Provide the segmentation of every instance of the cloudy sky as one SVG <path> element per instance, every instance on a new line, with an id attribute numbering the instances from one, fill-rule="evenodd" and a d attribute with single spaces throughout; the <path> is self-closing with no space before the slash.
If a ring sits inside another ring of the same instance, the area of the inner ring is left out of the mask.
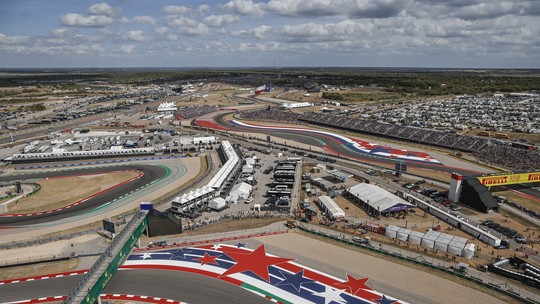
<path id="1" fill-rule="evenodd" d="M 430 67 L 471 68 L 540 68 L 540 0 L 250 0 L 196 0 L 178 1 L 144 0 L 75 1 L 70 0 L 0 0 L 0 68 L 33 67 L 251 67 L 272 66 L 274 61 L 277 66 Z"/>

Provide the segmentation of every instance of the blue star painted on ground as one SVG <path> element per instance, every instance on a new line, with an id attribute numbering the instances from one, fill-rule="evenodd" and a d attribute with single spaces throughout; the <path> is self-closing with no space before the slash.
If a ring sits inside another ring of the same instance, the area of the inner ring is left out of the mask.
<path id="1" fill-rule="evenodd" d="M 381 299 L 377 300 L 374 301 L 380 304 L 391 304 L 396 302 L 396 300 L 394 300 L 387 298 L 384 294 Z"/>
<path id="2" fill-rule="evenodd" d="M 284 279 L 283 281 L 277 283 L 276 286 L 283 285 L 292 285 L 299 293 L 301 287 L 303 283 L 307 283 L 314 282 L 314 280 L 303 277 L 303 273 L 304 269 L 295 274 L 291 274 L 280 270 L 281 275 L 285 278 Z"/>
<path id="3" fill-rule="evenodd" d="M 190 252 L 191 251 L 181 248 L 178 249 L 173 251 L 170 251 L 172 255 L 170 259 L 172 260 L 185 259 L 183 260 L 187 259 L 185 256 L 185 254 Z"/>
<path id="4" fill-rule="evenodd" d="M 237 245 L 237 248 L 246 247 L 247 243 L 243 243 L 239 242 Z"/>

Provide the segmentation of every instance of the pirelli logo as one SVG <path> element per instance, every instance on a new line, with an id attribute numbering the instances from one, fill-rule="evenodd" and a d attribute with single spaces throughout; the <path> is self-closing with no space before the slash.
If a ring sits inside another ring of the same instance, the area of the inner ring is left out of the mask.
<path id="1" fill-rule="evenodd" d="M 482 181 L 482 184 L 487 186 L 492 185 L 503 184 L 507 183 L 508 177 L 509 176 L 499 176 L 489 178 L 491 177 L 482 178 L 481 183 Z"/>
<path id="2" fill-rule="evenodd" d="M 537 174 L 529 174 L 528 177 L 528 181 L 540 181 L 540 173 L 535 173 Z"/>

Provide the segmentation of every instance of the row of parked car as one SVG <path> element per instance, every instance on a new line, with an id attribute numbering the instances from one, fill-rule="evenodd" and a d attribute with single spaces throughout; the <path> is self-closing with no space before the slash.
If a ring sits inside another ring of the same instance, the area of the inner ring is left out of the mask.
<path id="1" fill-rule="evenodd" d="M 527 238 L 522 235 L 516 231 L 492 221 L 493 220 L 486 220 L 481 223 L 481 225 L 494 230 L 504 235 L 510 239 L 514 239 L 516 242 L 521 243 L 527 243 Z"/>

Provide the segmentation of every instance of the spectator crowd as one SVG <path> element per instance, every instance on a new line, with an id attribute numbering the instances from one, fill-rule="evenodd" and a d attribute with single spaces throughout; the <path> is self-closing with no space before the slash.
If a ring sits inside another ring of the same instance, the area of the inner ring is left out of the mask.
<path id="1" fill-rule="evenodd" d="M 186 119 L 201 116 L 205 114 L 213 112 L 218 110 L 218 107 L 214 106 L 209 106 L 203 105 L 205 106 L 196 106 L 182 107 L 177 110 L 176 115 L 178 118 L 182 119 Z"/>
<path id="2" fill-rule="evenodd" d="M 518 171 L 525 171 L 540 170 L 540 153 L 535 150 L 522 149 L 496 143 L 487 146 L 483 149 L 474 154 L 475 156 L 482 161 L 486 163 L 499 165 Z"/>

